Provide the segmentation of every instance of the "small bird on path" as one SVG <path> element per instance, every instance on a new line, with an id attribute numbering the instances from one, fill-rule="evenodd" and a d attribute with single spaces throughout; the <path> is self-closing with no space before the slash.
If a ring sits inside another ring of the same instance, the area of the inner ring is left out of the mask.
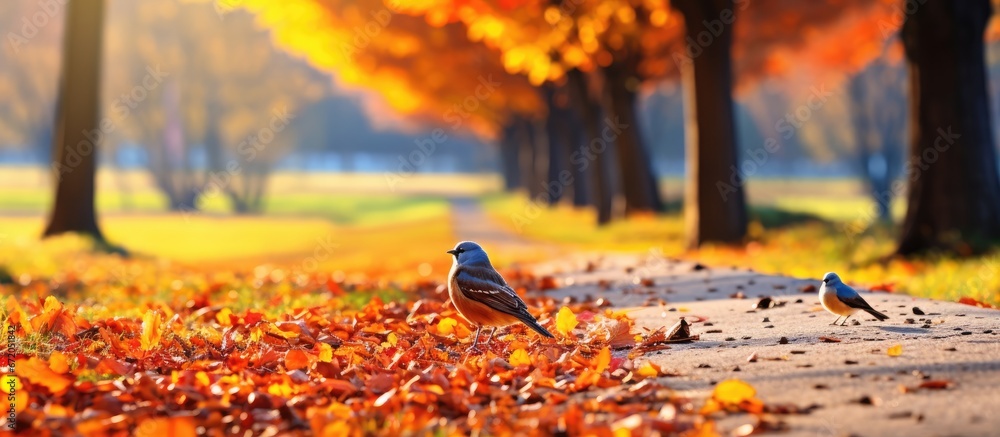
<path id="1" fill-rule="evenodd" d="M 496 329 L 520 321 L 545 337 L 553 337 L 529 312 L 525 303 L 492 266 L 485 251 L 475 242 L 463 241 L 447 252 L 455 257 L 448 279 L 449 295 L 458 312 L 472 324 L 478 326 L 472 349 L 476 349 L 483 326 L 489 326 L 493 328 L 486 344 L 490 342 Z"/>
<path id="2" fill-rule="evenodd" d="M 822 305 L 827 311 L 839 316 L 831 325 L 836 325 L 841 317 L 846 317 L 840 326 L 845 326 L 850 316 L 858 310 L 864 310 L 880 321 L 888 319 L 889 317 L 875 310 L 852 288 L 842 282 L 839 276 L 836 273 L 831 272 L 824 274 L 823 283 L 819 290 L 819 297 Z"/>

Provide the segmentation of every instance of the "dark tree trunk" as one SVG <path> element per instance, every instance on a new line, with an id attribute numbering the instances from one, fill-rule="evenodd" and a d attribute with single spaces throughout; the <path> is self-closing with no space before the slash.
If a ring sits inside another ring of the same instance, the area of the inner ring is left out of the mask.
<path id="1" fill-rule="evenodd" d="M 521 187 L 522 182 L 520 175 L 520 149 L 517 139 L 517 122 L 514 120 L 509 122 L 503 129 L 499 144 L 499 154 L 501 162 L 501 170 L 504 182 L 505 191 L 511 192 Z"/>
<path id="2" fill-rule="evenodd" d="M 601 137 L 600 130 L 600 106 L 589 90 L 586 79 L 581 71 L 574 69 L 568 72 L 569 87 L 574 98 L 574 106 L 578 107 L 585 136 L 584 152 L 580 155 L 581 166 L 586 165 L 585 170 L 589 169 L 592 180 L 592 200 L 597 210 L 597 223 L 601 225 L 609 223 L 612 219 L 614 191 L 608 173 L 606 153 L 609 146 Z"/>
<path id="3" fill-rule="evenodd" d="M 560 108 L 557 99 L 557 90 L 555 85 L 548 84 L 543 87 L 543 91 L 548 108 L 548 112 L 545 122 L 545 129 L 547 150 L 547 165 L 545 183 L 548 196 L 549 205 L 554 205 L 560 201 L 567 190 L 573 186 L 566 186 L 560 182 L 560 174 L 567 169 L 568 154 L 562 153 L 565 149 L 564 143 L 568 140 L 568 133 L 562 119 L 565 108 Z"/>
<path id="4" fill-rule="evenodd" d="M 547 203 L 546 187 L 547 163 L 548 148 L 545 137 L 544 121 L 528 117 L 519 117 L 516 138 L 519 148 L 520 175 L 529 196 L 532 200 L 539 200 Z"/>
<path id="5" fill-rule="evenodd" d="M 657 182 L 649 155 L 642 142 L 639 130 L 639 121 L 635 111 L 636 99 L 635 91 L 628 88 L 629 72 L 620 65 L 613 64 L 603 69 L 605 82 L 605 107 L 610 115 L 611 131 L 615 133 L 615 142 L 625 203 L 626 214 L 661 210 L 662 205 Z"/>
<path id="6" fill-rule="evenodd" d="M 738 165 L 738 157 L 733 110 L 731 61 L 732 25 L 724 25 L 709 45 L 700 48 L 701 52 L 681 63 L 685 99 L 687 175 L 685 199 L 685 215 L 689 247 L 697 247 L 706 242 L 741 243 L 746 235 L 747 216 L 743 182 L 734 172 Z M 723 10 L 733 11 L 733 0 L 681 0 L 672 3 L 685 17 L 687 37 L 698 42 L 698 33 L 709 32 L 702 23 L 719 19 Z"/>
<path id="7" fill-rule="evenodd" d="M 904 256 L 933 249 L 942 249 L 966 253 L 980 243 L 1000 236 L 1000 181 L 989 119 L 984 58 L 984 32 L 991 13 L 989 0 L 950 1 L 929 0 L 907 17 L 902 33 L 911 77 L 911 147 L 906 169 L 910 185 L 907 210 L 897 251 Z"/>
<path id="8" fill-rule="evenodd" d="M 95 207 L 95 182 L 98 144 L 104 135 L 99 122 L 100 111 L 99 94 L 101 78 L 100 71 L 105 0 L 71 0 L 67 6 L 59 100 L 57 108 L 53 148 L 54 172 L 57 178 L 54 207 L 43 236 L 50 236 L 68 232 L 76 232 L 89 235 L 103 243 L 104 237 L 97 223 Z"/>

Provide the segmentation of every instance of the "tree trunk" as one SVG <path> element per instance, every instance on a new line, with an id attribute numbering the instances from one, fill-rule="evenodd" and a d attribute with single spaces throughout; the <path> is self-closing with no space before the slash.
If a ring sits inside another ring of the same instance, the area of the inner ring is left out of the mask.
<path id="1" fill-rule="evenodd" d="M 965 254 L 987 240 L 1000 237 L 1000 181 L 989 119 L 984 58 L 984 32 L 991 13 L 989 0 L 950 1 L 929 0 L 907 17 L 902 33 L 911 77 L 911 134 L 910 157 L 905 169 L 910 183 L 907 210 L 897 252 L 905 256 L 938 248 Z"/>
<path id="2" fill-rule="evenodd" d="M 611 131 L 616 132 L 615 142 L 625 203 L 626 214 L 661 210 L 662 205 L 657 182 L 648 152 L 642 143 L 635 109 L 636 101 L 635 92 L 628 88 L 629 73 L 621 66 L 613 64 L 603 69 L 605 81 L 605 107 L 611 118 L 610 123 L 616 127 Z"/>
<path id="3" fill-rule="evenodd" d="M 95 207 L 95 183 L 97 156 L 97 148 L 104 135 L 99 122 L 100 113 L 99 92 L 101 79 L 100 70 L 105 0 L 71 0 L 67 6 L 59 100 L 56 111 L 55 134 L 53 140 L 53 168 L 57 179 L 54 207 L 44 234 L 45 237 L 68 232 L 76 232 L 88 235 L 103 243 L 104 237 L 97 223 Z"/>
<path id="4" fill-rule="evenodd" d="M 586 79 L 581 71 L 574 69 L 567 73 L 571 93 L 574 97 L 574 104 L 579 110 L 586 141 L 583 147 L 584 152 L 578 155 L 578 159 L 570 159 L 575 163 L 580 162 L 584 170 L 589 169 L 592 179 L 592 200 L 597 210 L 597 225 L 608 224 L 612 219 L 614 193 L 608 173 L 605 154 L 609 146 L 600 136 L 600 106 L 592 97 L 587 85 Z"/>
<path id="5" fill-rule="evenodd" d="M 527 117 L 519 117 L 517 133 L 516 137 L 519 144 L 520 174 L 525 187 L 529 196 L 532 200 L 539 199 L 543 201 L 545 196 L 540 197 L 545 191 L 545 171 L 547 167 L 547 145 L 543 143 L 544 139 L 544 127 L 540 121 Z"/>
<path id="6" fill-rule="evenodd" d="M 504 182 L 505 191 L 512 192 L 521 186 L 520 168 L 519 161 L 520 149 L 517 140 L 517 124 L 516 119 L 509 122 L 503 129 L 499 144 L 499 153 L 501 164 L 501 170 Z"/>
<path id="7" fill-rule="evenodd" d="M 708 46 L 700 47 L 700 52 L 681 62 L 681 67 L 685 97 L 687 177 L 685 199 L 685 215 L 688 245 L 693 248 L 708 242 L 741 243 L 746 235 L 747 217 L 743 181 L 736 172 L 738 157 L 733 110 L 731 61 L 732 25 L 722 25 L 721 29 Z M 672 3 L 685 17 L 687 38 L 697 42 L 699 33 L 709 32 L 702 23 L 718 19 L 724 10 L 734 11 L 732 0 L 682 0 Z"/>

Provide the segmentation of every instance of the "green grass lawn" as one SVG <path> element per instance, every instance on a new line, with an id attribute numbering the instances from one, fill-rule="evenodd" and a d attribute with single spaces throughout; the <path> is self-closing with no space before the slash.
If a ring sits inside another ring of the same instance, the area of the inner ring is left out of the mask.
<path id="1" fill-rule="evenodd" d="M 264 216 L 230 216 L 223 198 L 209 199 L 201 213 L 163 213 L 166 202 L 140 171 L 123 175 L 130 189 L 126 195 L 106 172 L 99 175 L 98 209 L 108 238 L 136 255 L 206 268 L 246 268 L 263 263 L 284 266 L 290 271 L 311 264 L 308 260 L 327 241 L 336 246 L 336 254 L 318 263 L 318 270 L 351 273 L 364 277 L 401 279 L 444 276 L 451 261 L 444 257 L 425 258 L 426 249 L 451 246 L 455 238 L 450 225 L 447 196 L 489 192 L 496 182 L 490 177 L 458 176 L 419 176 L 401 192 L 387 191 L 380 175 L 279 175 L 271 185 Z M 825 271 L 837 271 L 849 281 L 871 286 L 892 282 L 898 290 L 921 296 L 951 299 L 965 296 L 1000 304 L 1000 256 L 997 252 L 965 260 L 941 255 L 912 260 L 885 260 L 894 248 L 895 229 L 877 225 L 856 236 L 846 225 L 866 216 L 872 204 L 856 180 L 752 180 L 747 192 L 752 204 L 751 242 L 739 248 L 709 246 L 693 253 L 685 250 L 683 218 L 679 212 L 630 218 L 597 229 L 592 211 L 568 207 L 532 208 L 523 196 L 502 194 L 482 195 L 483 206 L 504 226 L 531 239 L 555 243 L 571 250 L 591 250 L 649 252 L 700 259 L 708 264 L 749 266 L 761 272 L 819 279 Z M 87 243 L 70 237 L 38 242 L 51 194 L 37 184 L 45 175 L 24 170 L 0 176 L 7 186 L 0 194 L 0 264 L 15 274 L 57 275 L 68 265 L 82 265 L 76 254 L 87 249 Z M 678 195 L 680 181 L 667 179 L 662 182 L 667 197 Z M 495 253 L 504 266 L 522 258 L 524 254 Z M 900 217 L 904 206 L 898 201 L 893 206 L 894 216 Z"/>

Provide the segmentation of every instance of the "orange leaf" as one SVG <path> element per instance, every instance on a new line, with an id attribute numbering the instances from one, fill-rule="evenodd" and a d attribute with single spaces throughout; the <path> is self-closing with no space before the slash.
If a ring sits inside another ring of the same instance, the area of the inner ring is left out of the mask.
<path id="1" fill-rule="evenodd" d="M 46 362 L 36 357 L 32 357 L 25 360 L 17 360 L 15 368 L 22 377 L 33 384 L 45 387 L 53 394 L 60 394 L 66 390 L 73 382 L 73 380 L 61 374 L 54 372 Z"/>
<path id="2" fill-rule="evenodd" d="M 55 351 L 50 355 L 49 360 L 49 366 L 54 372 L 62 374 L 69 372 L 70 368 L 70 363 L 68 357 L 64 354 L 58 351 Z"/>
<path id="3" fill-rule="evenodd" d="M 12 294 L 6 301 L 6 307 L 9 318 L 9 323 L 12 325 L 20 324 L 25 333 L 29 334 L 33 332 L 32 326 L 29 318 L 17 301 Z"/>
<path id="4" fill-rule="evenodd" d="M 595 360 L 595 372 L 599 374 L 603 373 L 607 369 L 610 364 L 611 360 L 611 353 L 609 347 L 604 347 L 598 354 Z"/>
<path id="5" fill-rule="evenodd" d="M 157 417 L 141 421 L 135 431 L 135 435 L 162 436 L 184 436 L 197 434 L 196 424 L 192 417 Z"/>
<path id="6" fill-rule="evenodd" d="M 159 312 L 152 310 L 148 310 L 143 318 L 142 326 L 142 330 L 140 342 L 140 346 L 143 351 L 149 351 L 159 344 L 161 337 L 161 333 L 160 326 L 162 321 Z"/>
<path id="7" fill-rule="evenodd" d="M 303 351 L 299 349 L 289 349 L 285 355 L 285 367 L 289 370 L 295 370 L 308 368 L 310 365 L 310 357 Z"/>

